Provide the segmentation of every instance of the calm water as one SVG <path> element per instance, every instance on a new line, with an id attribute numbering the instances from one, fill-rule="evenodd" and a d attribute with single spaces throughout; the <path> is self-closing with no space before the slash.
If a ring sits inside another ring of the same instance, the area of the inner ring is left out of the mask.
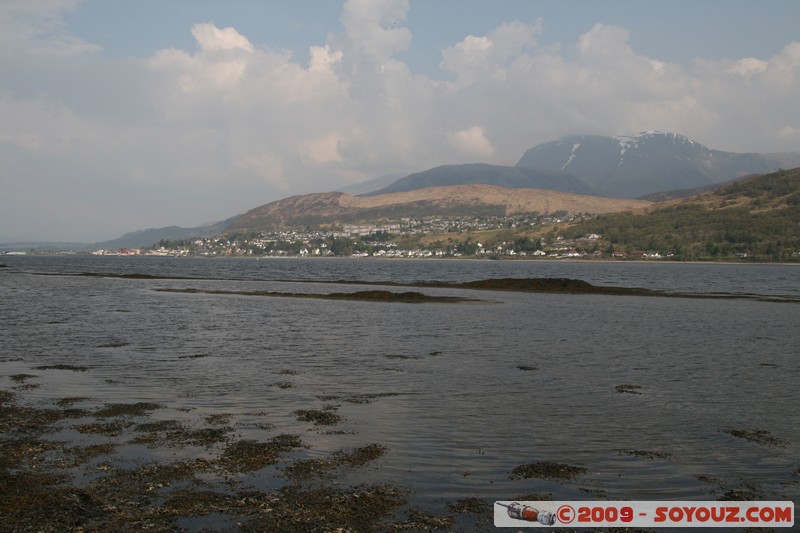
<path id="1" fill-rule="evenodd" d="M 355 302 L 156 292 L 161 287 L 248 291 L 343 292 L 361 287 L 328 283 L 337 280 L 394 281 L 463 281 L 497 277 L 571 277 L 597 284 L 697 292 L 723 292 L 800 297 L 800 266 L 552 262 L 353 260 L 243 260 L 148 258 L 2 257 L 0 273 L 0 387 L 11 389 L 10 374 L 35 373 L 42 387 L 20 393 L 30 401 L 42 403 L 69 396 L 90 396 L 97 404 L 155 400 L 167 406 L 153 415 L 165 419 L 201 420 L 206 414 L 232 414 L 242 437 L 265 438 L 281 433 L 301 434 L 309 456 L 371 443 L 385 443 L 389 452 L 375 464 L 344 476 L 346 482 L 390 483 L 413 489 L 412 501 L 435 512 L 456 498 L 510 499 L 532 492 L 551 492 L 554 499 L 715 499 L 730 490 L 747 490 L 766 500 L 800 500 L 800 304 L 755 301 L 540 294 L 420 289 L 427 294 L 460 295 L 484 299 L 486 303 L 426 304 Z M 586 466 L 587 474 L 570 481 L 508 480 L 509 471 L 521 463 L 552 461 Z M 333 434 L 296 421 L 293 411 L 334 404 L 345 420 Z M 147 280 L 34 275 L 69 272 L 141 273 L 198 278 Z M 788 443 L 783 447 L 769 447 L 731 436 L 724 429 L 765 430 Z M 134 446 L 117 450 L 134 461 L 152 459 L 156 451 Z M 277 487 L 283 482 L 268 469 L 251 480 L 259 487 Z M 89 366 L 89 372 L 32 369 L 36 365 L 65 364 Z M 632 456 L 620 450 L 637 450 L 668 454 L 663 458 Z M 637 394 L 615 392 L 620 384 L 641 386 Z M 190 448 L 176 454 L 203 454 L 204 450 Z"/>

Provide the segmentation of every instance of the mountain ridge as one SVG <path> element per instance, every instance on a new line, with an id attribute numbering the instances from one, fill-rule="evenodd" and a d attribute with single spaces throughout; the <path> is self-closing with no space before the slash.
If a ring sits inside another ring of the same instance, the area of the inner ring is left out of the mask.
<path id="1" fill-rule="evenodd" d="M 800 152 L 781 152 L 762 154 L 725 152 L 711 149 L 680 134 L 650 131 L 628 136 L 571 135 L 529 148 L 515 166 L 490 165 L 482 163 L 443 165 L 401 177 L 385 176 L 343 188 L 359 198 L 391 198 L 391 194 L 414 193 L 414 199 L 394 197 L 396 204 L 359 204 L 340 192 L 295 196 L 262 205 L 226 220 L 193 228 L 170 226 L 130 232 L 118 238 L 84 245 L 108 249 L 147 246 L 162 240 L 210 236 L 253 226 L 245 220 L 260 209 L 263 215 L 274 208 L 269 225 L 273 226 L 276 222 L 312 224 L 362 220 L 366 217 L 420 217 L 432 214 L 451 214 L 500 215 L 514 208 L 509 199 L 477 199 L 475 189 L 465 197 L 442 198 L 438 192 L 428 199 L 425 193 L 442 187 L 479 186 L 517 187 L 517 191 L 539 190 L 538 197 L 545 197 L 543 190 L 558 191 L 594 195 L 594 205 L 600 205 L 598 197 L 662 201 L 689 196 L 743 176 L 762 174 L 789 167 L 800 167 Z M 563 196 L 547 205 L 537 204 L 536 212 L 557 211 L 556 202 L 565 203 Z M 585 211 L 591 212 L 593 207 L 582 200 Z M 527 198 L 529 193 L 516 192 L 517 196 Z M 297 207 L 293 213 L 289 206 L 294 203 Z"/>
<path id="2" fill-rule="evenodd" d="M 220 234 L 240 215 L 235 215 L 224 220 L 210 223 L 195 227 L 168 226 L 159 228 L 150 228 L 127 233 L 118 238 L 94 243 L 86 246 L 105 249 L 134 248 L 149 246 L 161 240 L 172 240 L 199 237 L 208 237 Z"/>
<path id="3" fill-rule="evenodd" d="M 571 135 L 530 148 L 517 163 L 518 167 L 570 172 L 604 196 L 633 198 L 664 191 L 702 187 L 748 175 L 768 173 L 784 168 L 800 166 L 800 153 L 738 153 L 713 150 L 678 133 L 650 131 L 628 136 Z"/>
<path id="4" fill-rule="evenodd" d="M 585 183 L 571 174 L 564 172 L 511 166 L 491 165 L 483 163 L 471 163 L 456 165 L 441 165 L 430 169 L 405 176 L 382 188 L 362 195 L 370 196 L 444 186 L 479 184 L 495 185 L 511 188 L 545 189 L 578 194 L 593 194 L 592 189 Z"/>

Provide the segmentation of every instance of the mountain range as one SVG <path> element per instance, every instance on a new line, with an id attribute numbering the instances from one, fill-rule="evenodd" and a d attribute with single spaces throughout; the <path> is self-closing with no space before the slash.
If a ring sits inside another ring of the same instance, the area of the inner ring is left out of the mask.
<path id="1" fill-rule="evenodd" d="M 547 213 L 563 210 L 571 213 L 582 212 L 598 214 L 631 209 L 645 205 L 650 201 L 684 197 L 706 188 L 745 176 L 800 166 L 800 153 L 766 154 L 741 154 L 710 149 L 680 134 L 648 131 L 632 136 L 570 136 L 530 148 L 515 166 L 480 164 L 444 165 L 402 177 L 385 186 L 354 196 L 341 193 L 323 193 L 291 197 L 254 208 L 233 221 L 226 231 L 244 232 L 274 229 L 279 227 L 404 217 L 484 214 L 503 215 L 525 211 Z M 385 178 L 368 182 L 370 189 Z M 637 202 L 632 199 L 650 195 Z"/>
<path id="2" fill-rule="evenodd" d="M 399 179 L 387 186 L 366 194 L 370 196 L 444 186 L 478 184 L 487 184 L 511 188 L 544 189 L 577 194 L 593 194 L 592 190 L 585 182 L 566 172 L 533 168 L 478 164 L 447 165 L 439 166 L 426 171 L 415 173 Z"/>
<path id="3" fill-rule="evenodd" d="M 593 192 L 605 196 L 634 198 L 667 190 L 696 188 L 732 180 L 747 175 L 767 173 L 800 166 L 800 153 L 736 153 L 713 150 L 680 134 L 649 131 L 631 136 L 617 136 L 577 135 L 538 145 L 526 151 L 516 166 L 569 173 L 583 181 Z"/>
<path id="4" fill-rule="evenodd" d="M 149 246 L 161 240 L 177 240 L 198 237 L 208 237 L 218 235 L 224 232 L 240 215 L 236 215 L 225 220 L 207 224 L 197 227 L 187 228 L 176 226 L 171 226 L 159 228 L 153 228 L 131 232 L 112 240 L 95 243 L 94 247 L 112 250 L 120 248 L 136 248 Z"/>
<path id="5" fill-rule="evenodd" d="M 557 211 L 602 213 L 633 208 L 654 201 L 684 197 L 703 189 L 748 175 L 761 174 L 800 166 L 800 153 L 734 153 L 711 149 L 680 134 L 649 131 L 629 136 L 572 135 L 528 149 L 514 167 L 479 163 L 441 166 L 404 176 L 388 175 L 348 187 L 344 191 L 295 196 L 266 204 L 223 221 L 194 228 L 169 227 L 135 231 L 117 239 L 88 245 L 107 249 L 148 246 L 164 239 L 182 239 L 236 232 L 269 230 L 288 225 L 310 225 L 335 222 L 354 222 L 371 219 L 444 215 L 510 214 L 526 210 L 545 214 Z"/>

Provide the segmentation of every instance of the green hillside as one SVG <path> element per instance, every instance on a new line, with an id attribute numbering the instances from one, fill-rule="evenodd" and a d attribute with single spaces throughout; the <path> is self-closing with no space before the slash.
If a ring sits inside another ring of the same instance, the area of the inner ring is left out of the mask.
<path id="1" fill-rule="evenodd" d="M 595 232 L 603 237 L 604 252 L 657 252 L 677 260 L 702 260 L 747 259 L 766 261 L 800 261 L 800 168 L 765 175 L 746 178 L 706 193 L 658 207 L 643 213 L 619 213 L 603 215 L 560 230 L 564 238 L 575 238 Z"/>

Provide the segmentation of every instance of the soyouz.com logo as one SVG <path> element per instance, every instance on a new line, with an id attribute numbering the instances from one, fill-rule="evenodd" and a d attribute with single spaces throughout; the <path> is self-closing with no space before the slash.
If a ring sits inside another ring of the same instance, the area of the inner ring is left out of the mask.
<path id="1" fill-rule="evenodd" d="M 496 501 L 494 507 L 494 526 L 499 527 L 711 527 L 767 527 L 771 528 L 782 527 L 790 528 L 794 526 L 794 503 L 790 501 Z"/>

